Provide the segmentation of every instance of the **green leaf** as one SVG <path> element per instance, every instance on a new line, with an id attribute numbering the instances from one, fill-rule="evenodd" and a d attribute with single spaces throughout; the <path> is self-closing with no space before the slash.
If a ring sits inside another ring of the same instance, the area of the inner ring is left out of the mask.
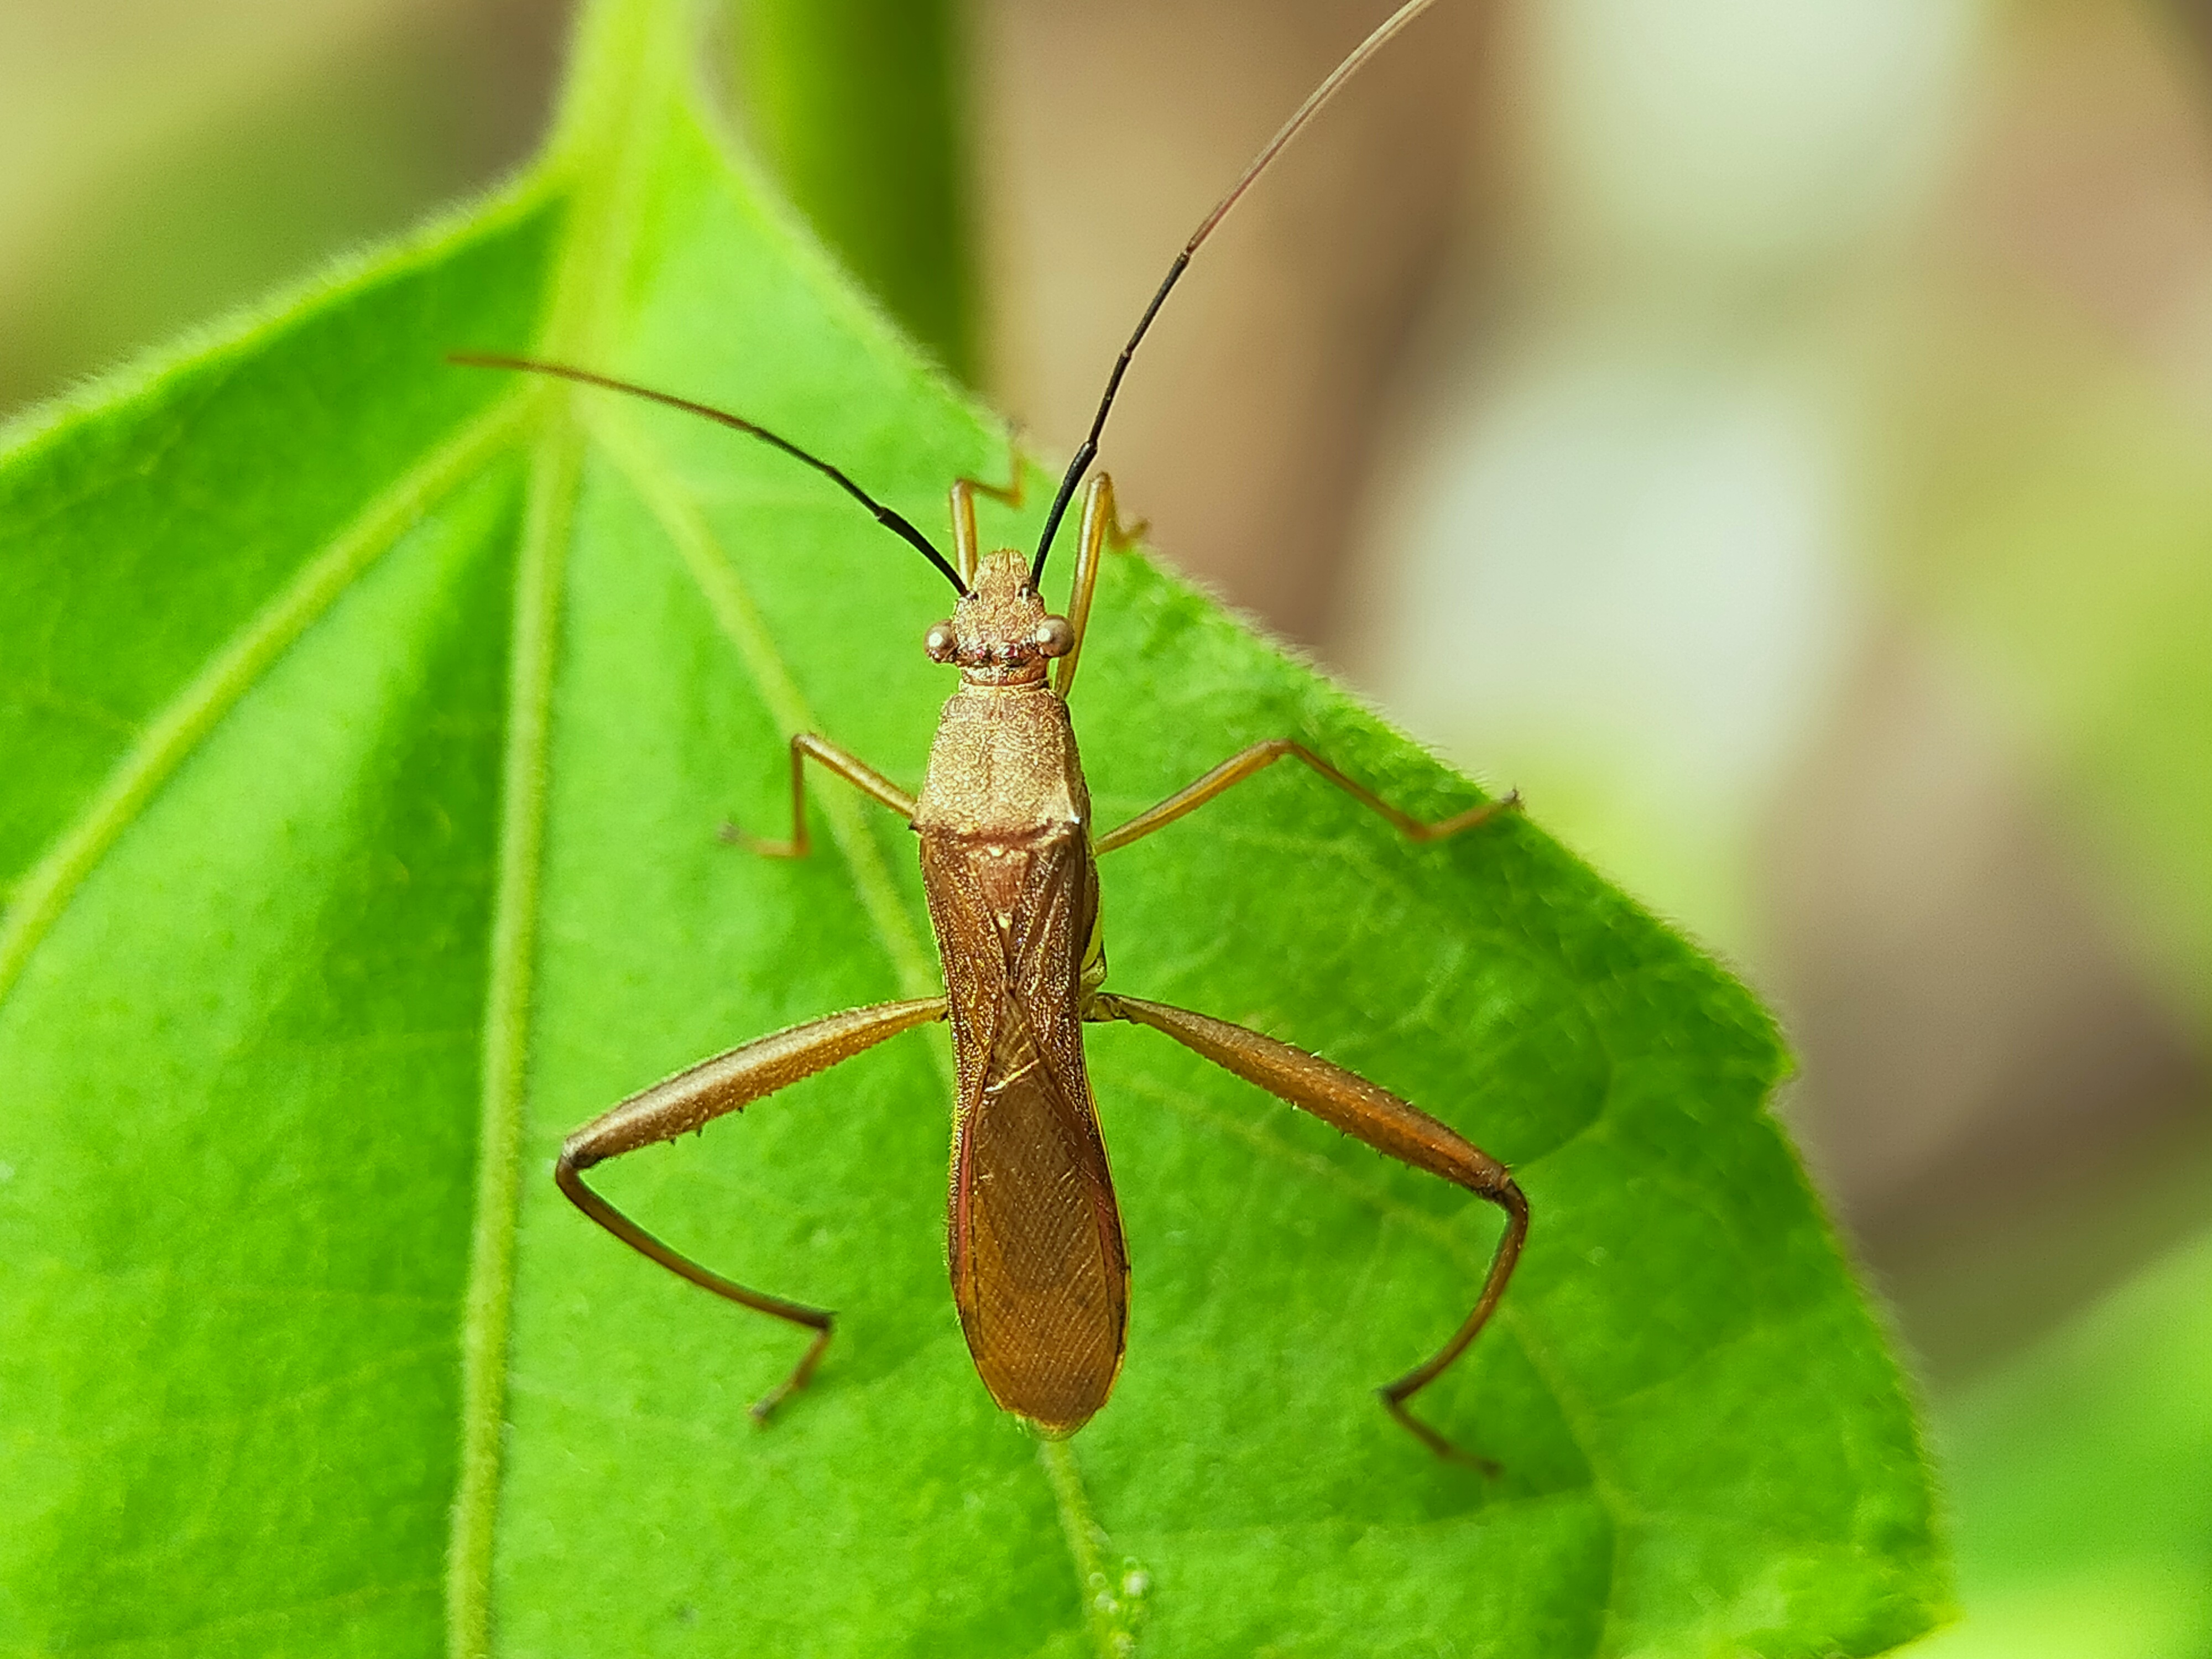
<path id="1" fill-rule="evenodd" d="M 793 1332 L 708 1298 L 607 1239 L 546 1178 L 561 1134 L 644 1081 L 767 1030 L 937 984 L 909 833 L 847 792 L 819 793 L 816 858 L 771 863 L 719 845 L 719 821 L 775 822 L 791 731 L 816 728 L 911 783 L 948 684 L 920 642 L 948 600 L 937 576 L 820 479 L 763 447 L 664 410 L 444 366 L 447 349 L 533 349 L 729 404 L 824 452 L 919 521 L 956 475 L 1003 476 L 1005 437 L 898 342 L 730 158 L 690 88 L 681 7 L 615 0 L 588 11 L 563 135 L 541 170 L 504 201 L 14 436 L 0 472 L 0 864 L 11 884 L 1 943 L 0 1653 L 437 1653 L 1216 1654 L 1874 1653 L 1924 1628 L 1947 1598 L 1915 1428 L 1897 1374 L 1765 1099 L 1784 1062 L 1770 1024 L 1739 986 L 1522 821 L 1421 848 L 1304 777 L 1273 773 L 1105 866 L 1115 988 L 1216 1012 L 1327 1053 L 1433 1110 L 1516 1166 L 1535 1212 L 1531 1248 L 1496 1326 L 1424 1401 L 1433 1419 L 1504 1466 L 1497 1480 L 1436 1460 L 1384 1417 L 1369 1391 L 1428 1353 L 1465 1313 L 1497 1217 L 1134 1029 L 1100 1029 L 1092 1057 L 1136 1265 L 1133 1340 L 1116 1400 L 1076 1441 L 1048 1449 L 993 1407 L 963 1351 L 941 1254 L 949 1057 L 940 1030 L 904 1037 L 690 1141 L 607 1166 L 612 1198 L 706 1261 L 842 1313 L 817 1383 L 763 1432 L 744 1408 L 797 1358 Z M 1133 813 L 1250 739 L 1294 733 L 1416 811 L 1449 811 L 1474 793 L 1334 688 L 1142 559 L 1109 561 L 1075 708 L 1102 819 Z"/>
<path id="2" fill-rule="evenodd" d="M 1913 1647 L 1914 1659 L 2197 1659 L 2212 1650 L 2212 1592 L 2204 1567 L 2212 1553 L 2212 1233 L 2172 1253 L 1939 1413 L 1958 1527 L 1965 1622 Z"/>

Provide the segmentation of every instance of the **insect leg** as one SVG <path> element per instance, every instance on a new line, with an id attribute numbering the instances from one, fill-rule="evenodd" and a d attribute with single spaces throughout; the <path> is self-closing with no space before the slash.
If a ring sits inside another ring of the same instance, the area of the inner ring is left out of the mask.
<path id="1" fill-rule="evenodd" d="M 832 1313 L 756 1291 L 713 1272 L 677 1251 L 633 1221 L 586 1184 L 582 1171 L 641 1146 L 667 1141 L 842 1061 L 900 1032 L 945 1017 L 945 999 L 939 997 L 855 1009 L 764 1037 L 700 1063 L 625 1100 L 566 1138 L 556 1166 L 556 1182 L 577 1206 L 614 1236 L 691 1283 L 741 1305 L 812 1330 L 814 1340 L 790 1376 L 751 1408 L 755 1419 L 763 1421 L 778 1403 L 810 1380 L 833 1333 Z"/>
<path id="2" fill-rule="evenodd" d="M 793 831 L 788 840 L 776 841 L 750 836 L 728 821 L 720 827 L 720 839 L 764 856 L 781 858 L 806 857 L 810 848 L 805 812 L 805 762 L 811 759 L 909 821 L 915 811 L 915 799 L 860 761 L 814 733 L 796 734 L 790 742 Z"/>
<path id="3" fill-rule="evenodd" d="M 1292 757 L 1389 822 L 1408 838 L 1420 842 L 1441 840 L 1468 831 L 1519 805 L 1518 792 L 1432 823 L 1416 819 L 1361 786 L 1312 750 L 1292 739 L 1276 738 L 1253 744 L 1218 766 L 1182 790 L 1100 837 L 1095 849 L 1102 854 L 1130 843 L 1189 813 L 1282 758 Z"/>
<path id="4" fill-rule="evenodd" d="M 1118 550 L 1133 544 L 1148 527 L 1146 520 L 1125 527 L 1120 521 L 1109 476 L 1102 471 L 1091 479 L 1084 500 L 1077 556 L 1066 615 L 1073 634 L 1073 647 L 1056 665 L 1054 689 L 1064 702 L 1071 684 L 1087 628 L 1094 590 L 1103 550 L 1109 545 Z"/>
<path id="5" fill-rule="evenodd" d="M 957 478 L 949 491 L 949 505 L 954 538 L 955 562 L 963 585 L 973 586 L 979 555 L 973 495 L 981 492 L 1018 511 L 1024 496 L 1024 481 L 1018 434 L 1010 434 L 1008 448 L 1009 483 L 1000 486 L 967 477 Z"/>
<path id="6" fill-rule="evenodd" d="M 1530 1216 L 1526 1200 L 1505 1166 L 1446 1126 L 1383 1089 L 1316 1055 L 1239 1026 L 1172 1006 L 1112 994 L 1100 994 L 1089 1018 L 1128 1021 L 1163 1032 L 1204 1057 L 1399 1161 L 1454 1183 L 1504 1210 L 1507 1220 L 1473 1310 L 1452 1338 L 1428 1361 L 1377 1391 L 1390 1414 L 1441 1457 L 1494 1470 L 1494 1467 L 1462 1449 L 1410 1413 L 1406 1402 L 1458 1358 L 1486 1324 L 1502 1296 L 1521 1253 Z"/>

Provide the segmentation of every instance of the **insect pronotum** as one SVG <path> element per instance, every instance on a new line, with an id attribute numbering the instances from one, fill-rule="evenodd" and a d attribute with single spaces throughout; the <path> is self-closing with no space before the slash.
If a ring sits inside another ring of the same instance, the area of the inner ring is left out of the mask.
<path id="1" fill-rule="evenodd" d="M 1067 614 L 1048 614 L 1038 586 L 1060 523 L 1089 469 L 1124 374 L 1158 310 L 1200 247 L 1270 161 L 1349 76 L 1434 0 L 1408 0 L 1336 67 L 1269 142 L 1181 250 L 1114 365 L 1089 430 L 1061 479 L 1032 557 L 1010 548 L 978 557 L 973 496 L 979 491 L 1018 505 L 1018 489 L 957 479 L 950 489 L 953 556 L 831 465 L 772 432 L 725 411 L 567 365 L 472 353 L 454 361 L 559 376 L 692 411 L 767 442 L 829 477 L 931 562 L 960 595 L 953 616 L 927 629 L 927 655 L 957 668 L 961 684 L 944 708 L 918 795 L 815 733 L 791 738 L 792 830 L 787 841 L 735 837 L 756 854 L 806 856 L 805 769 L 811 762 L 901 816 L 914 829 L 946 987 L 943 995 L 854 1009 L 756 1040 L 652 1085 L 573 1133 L 560 1150 L 555 1179 L 578 1207 L 618 1238 L 698 1286 L 814 1334 L 794 1370 L 752 1408 L 761 1421 L 815 1374 L 835 1328 L 832 1313 L 745 1287 L 674 1251 L 586 1184 L 587 1170 L 641 1146 L 670 1140 L 916 1026 L 949 1020 L 957 1071 L 948 1257 L 956 1305 L 977 1370 L 998 1404 L 1054 1437 L 1073 1433 L 1107 1402 L 1125 1355 L 1130 1270 L 1121 1221 L 1085 1068 L 1082 1025 L 1115 1019 L 1148 1027 L 1400 1161 L 1449 1181 L 1504 1210 L 1507 1222 L 1470 1314 L 1431 1358 L 1378 1391 L 1389 1413 L 1440 1456 L 1480 1464 L 1407 1409 L 1407 1401 L 1466 1351 L 1503 1296 L 1528 1232 L 1528 1205 L 1504 1164 L 1407 1102 L 1321 1057 L 1218 1018 L 1105 991 L 1097 859 L 1166 826 L 1281 758 L 1294 757 L 1413 840 L 1435 841 L 1474 829 L 1515 804 L 1511 796 L 1431 823 L 1413 819 L 1298 743 L 1282 738 L 1248 747 L 1148 811 L 1102 834 L 1096 830 L 1067 706 L 1103 550 L 1124 538 L 1107 474 L 1089 479 Z"/>

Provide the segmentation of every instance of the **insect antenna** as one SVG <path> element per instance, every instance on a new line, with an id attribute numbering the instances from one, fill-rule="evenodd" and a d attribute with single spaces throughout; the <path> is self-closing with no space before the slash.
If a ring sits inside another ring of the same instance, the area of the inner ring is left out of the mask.
<path id="1" fill-rule="evenodd" d="M 765 428 L 720 409 L 571 366 L 509 356 L 471 352 L 449 354 L 447 361 L 460 366 L 510 369 L 561 378 L 624 393 L 697 415 L 757 438 L 820 472 L 871 511 L 878 522 L 914 546 L 964 596 L 968 590 L 956 569 L 928 538 L 902 514 L 875 500 L 837 467 Z"/>
<path id="2" fill-rule="evenodd" d="M 1115 362 L 1087 434 L 1064 475 L 1048 514 L 1032 565 L 1029 586 L 1037 587 L 1058 527 L 1083 477 L 1097 453 L 1100 436 L 1129 363 L 1166 299 L 1200 248 L 1243 194 L 1291 140 L 1364 63 L 1435 1 L 1406 0 L 1319 84 L 1253 160 L 1241 177 L 1200 224 L 1175 259 Z"/>

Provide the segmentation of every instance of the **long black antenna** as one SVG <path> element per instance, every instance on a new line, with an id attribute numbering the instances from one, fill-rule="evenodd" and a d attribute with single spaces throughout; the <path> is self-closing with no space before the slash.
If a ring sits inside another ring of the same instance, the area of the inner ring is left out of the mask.
<path id="1" fill-rule="evenodd" d="M 841 470 L 766 428 L 722 410 L 585 369 L 553 362 L 495 354 L 453 353 L 447 360 L 457 365 L 510 369 L 553 376 L 626 393 L 708 418 L 764 441 L 826 476 L 872 512 L 878 523 L 895 532 L 923 554 L 964 598 L 968 588 L 953 566 L 908 519 L 872 498 Z"/>
<path id="2" fill-rule="evenodd" d="M 1097 453 L 1101 434 L 1125 374 L 1136 350 L 1170 292 L 1200 248 L 1245 191 L 1297 133 L 1364 64 L 1435 0 L 1407 0 L 1357 46 L 1316 88 L 1279 131 L 1194 233 L 1171 265 L 1115 362 L 1088 433 L 1065 473 L 1045 522 L 1030 571 L 1030 586 L 1036 589 L 1058 528 L 1074 493 Z"/>

